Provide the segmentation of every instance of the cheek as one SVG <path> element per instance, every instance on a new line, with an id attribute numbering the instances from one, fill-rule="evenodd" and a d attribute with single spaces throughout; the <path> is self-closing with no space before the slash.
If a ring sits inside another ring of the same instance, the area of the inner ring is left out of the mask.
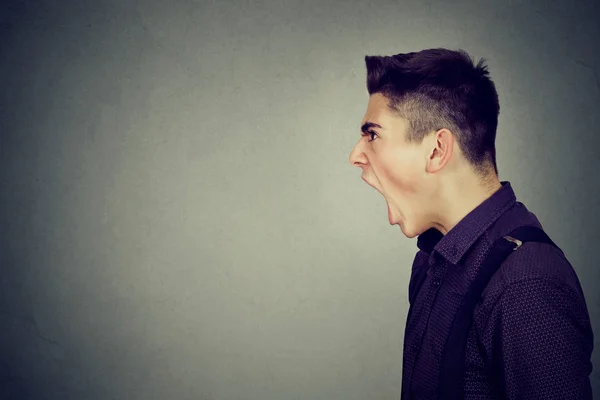
<path id="1" fill-rule="evenodd" d="M 416 163 L 408 159 L 391 159 L 382 165 L 381 171 L 382 177 L 386 182 L 389 187 L 388 189 L 393 192 L 399 192 L 404 195 L 411 195 L 417 193 L 419 186 L 420 175 L 419 174 L 419 169 Z"/>

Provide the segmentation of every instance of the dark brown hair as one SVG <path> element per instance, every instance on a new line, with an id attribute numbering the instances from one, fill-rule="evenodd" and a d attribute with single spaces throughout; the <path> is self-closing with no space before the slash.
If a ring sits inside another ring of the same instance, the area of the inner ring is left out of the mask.
<path id="1" fill-rule="evenodd" d="M 410 124 L 410 131 L 407 140 L 421 142 L 427 133 L 443 128 L 449 129 L 455 136 L 462 151 L 467 159 L 479 173 L 484 173 L 491 164 L 497 173 L 495 142 L 499 111 L 499 102 L 494 83 L 490 79 L 485 60 L 481 59 L 476 66 L 468 54 L 463 50 L 451 50 L 438 48 L 387 56 L 365 56 L 368 94 L 381 93 L 387 98 L 389 108 L 398 115 L 408 120 Z"/>

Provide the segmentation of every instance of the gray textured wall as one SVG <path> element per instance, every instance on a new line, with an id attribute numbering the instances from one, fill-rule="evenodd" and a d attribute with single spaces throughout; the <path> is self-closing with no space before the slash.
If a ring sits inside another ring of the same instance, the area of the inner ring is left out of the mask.
<path id="1" fill-rule="evenodd" d="M 399 227 L 389 227 L 384 199 L 360 180 L 360 170 L 348 164 L 348 154 L 359 137 L 359 124 L 366 107 L 364 55 L 413 51 L 433 47 L 465 48 L 477 59 L 486 58 L 500 95 L 501 109 L 497 147 L 501 179 L 511 181 L 520 200 L 533 210 L 571 260 L 582 281 L 595 330 L 600 337 L 597 247 L 598 207 L 599 61 L 598 8 L 585 3 L 438 1 L 401 2 L 383 1 L 112 1 L 12 1 L 1 5 L 0 57 L 1 176 L 0 397 L 46 399 L 397 399 L 400 386 L 403 332 L 407 309 L 407 285 L 416 242 L 403 237 Z M 600 359 L 594 353 L 593 387 L 600 395 Z"/>

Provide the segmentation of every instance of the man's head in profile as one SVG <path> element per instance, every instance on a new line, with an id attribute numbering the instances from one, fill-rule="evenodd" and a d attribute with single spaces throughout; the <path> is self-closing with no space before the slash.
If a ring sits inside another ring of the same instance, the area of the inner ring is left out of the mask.
<path id="1" fill-rule="evenodd" d="M 389 223 L 399 225 L 405 236 L 412 238 L 433 227 L 445 235 L 466 215 L 501 187 L 497 174 L 495 142 L 499 111 L 498 95 L 482 59 L 476 66 L 466 52 L 441 49 L 431 49 L 418 52 L 388 56 L 365 56 L 367 72 L 368 106 L 361 124 L 361 137 L 350 155 L 350 162 L 362 169 L 362 179 L 382 194 L 387 203 Z"/>
<path id="2" fill-rule="evenodd" d="M 539 220 L 517 197 L 508 181 L 499 182 L 496 164 L 495 141 L 499 112 L 498 95 L 482 60 L 475 64 L 465 51 L 431 49 L 390 57 L 366 57 L 368 105 L 361 124 L 361 137 L 350 155 L 350 163 L 362 169 L 362 179 L 382 194 L 387 204 L 389 224 L 398 224 L 406 237 L 418 237 L 408 288 L 409 311 L 407 316 L 403 350 L 402 399 L 465 398 L 537 398 L 584 399 L 591 399 L 590 374 L 592 370 L 591 356 L 594 339 L 583 291 L 573 268 L 558 245 L 545 233 Z"/>

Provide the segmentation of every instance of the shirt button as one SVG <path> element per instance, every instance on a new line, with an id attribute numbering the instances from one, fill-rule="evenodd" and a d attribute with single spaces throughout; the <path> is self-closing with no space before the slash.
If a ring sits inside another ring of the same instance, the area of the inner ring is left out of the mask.
<path id="1" fill-rule="evenodd" d="M 434 279 L 432 283 L 433 287 L 438 288 L 440 285 L 440 280 L 438 279 Z"/>

